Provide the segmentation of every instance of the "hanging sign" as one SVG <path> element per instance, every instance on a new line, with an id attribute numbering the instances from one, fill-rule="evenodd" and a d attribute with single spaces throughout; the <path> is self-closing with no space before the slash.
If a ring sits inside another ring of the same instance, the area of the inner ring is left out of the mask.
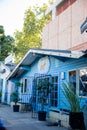
<path id="1" fill-rule="evenodd" d="M 38 72 L 43 74 L 48 72 L 49 70 L 50 64 L 49 57 L 46 56 L 46 57 L 41 58 L 38 63 Z"/>

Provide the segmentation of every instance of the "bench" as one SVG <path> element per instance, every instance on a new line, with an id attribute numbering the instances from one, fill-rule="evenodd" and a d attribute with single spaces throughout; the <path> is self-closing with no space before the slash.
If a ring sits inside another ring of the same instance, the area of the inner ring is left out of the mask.
<path id="1" fill-rule="evenodd" d="M 49 120 L 52 122 L 56 122 L 61 121 L 61 126 L 67 127 L 68 129 L 69 125 L 69 111 L 64 109 L 59 109 L 61 110 L 56 111 L 58 110 L 50 110 L 49 113 Z"/>

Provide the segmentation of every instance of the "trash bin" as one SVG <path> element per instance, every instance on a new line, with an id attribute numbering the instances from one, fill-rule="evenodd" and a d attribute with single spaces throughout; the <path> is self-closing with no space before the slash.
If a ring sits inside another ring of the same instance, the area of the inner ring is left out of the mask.
<path id="1" fill-rule="evenodd" d="M 86 130 L 87 130 L 87 99 L 83 107 L 84 119 L 85 126 Z"/>

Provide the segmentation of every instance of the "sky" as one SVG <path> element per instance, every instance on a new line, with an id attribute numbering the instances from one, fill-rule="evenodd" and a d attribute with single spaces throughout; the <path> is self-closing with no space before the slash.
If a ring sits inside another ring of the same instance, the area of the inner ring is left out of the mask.
<path id="1" fill-rule="evenodd" d="M 38 4 L 40 7 L 43 3 L 47 3 L 48 0 L 0 0 L 0 25 L 3 25 L 4 26 L 5 34 L 5 35 L 9 35 L 13 36 L 15 30 L 17 30 L 21 31 L 23 26 L 23 22 L 24 14 L 26 9 L 30 7 L 28 6 L 34 6 L 32 5 Z"/>

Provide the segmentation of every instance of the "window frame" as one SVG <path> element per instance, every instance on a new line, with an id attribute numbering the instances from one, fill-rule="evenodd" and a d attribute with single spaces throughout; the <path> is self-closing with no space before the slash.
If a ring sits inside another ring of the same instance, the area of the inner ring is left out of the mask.
<path id="1" fill-rule="evenodd" d="M 79 80 L 78 81 L 78 96 L 83 98 L 87 98 L 87 94 L 86 96 L 82 95 L 79 94 L 80 89 Z M 80 70 L 85 69 L 87 69 L 86 65 L 85 67 L 82 67 L 78 69 L 78 73 L 79 75 L 78 78 L 80 75 Z"/>
<path id="2" fill-rule="evenodd" d="M 76 94 L 79 96 L 77 97 L 87 98 L 87 96 L 85 96 L 79 95 L 80 88 L 79 83 L 80 70 L 83 69 L 87 68 L 86 66 L 82 67 L 81 67 L 77 69 L 72 69 L 68 71 L 68 82 L 69 80 L 69 72 L 74 71 L 76 71 Z"/>
<path id="3" fill-rule="evenodd" d="M 54 90 L 50 93 L 50 106 L 52 107 L 56 107 L 57 109 L 58 105 L 58 84 L 59 76 L 58 75 L 54 75 L 52 76 L 52 80 L 53 82 L 53 78 L 54 78 L 54 82 L 51 83 L 53 84 L 52 87 L 54 86 L 53 85 L 56 87 L 57 84 L 57 90 L 55 87 L 55 89 L 53 88 Z M 52 99 L 51 95 L 52 96 L 51 94 L 53 93 L 53 95 L 56 95 L 57 93 L 57 97 L 54 96 Z M 57 83 L 56 80 L 56 76 L 57 78 Z"/>
<path id="4" fill-rule="evenodd" d="M 27 91 L 27 78 L 23 78 L 22 81 L 23 85 L 22 83 L 21 92 L 23 94 L 25 94 Z"/>

